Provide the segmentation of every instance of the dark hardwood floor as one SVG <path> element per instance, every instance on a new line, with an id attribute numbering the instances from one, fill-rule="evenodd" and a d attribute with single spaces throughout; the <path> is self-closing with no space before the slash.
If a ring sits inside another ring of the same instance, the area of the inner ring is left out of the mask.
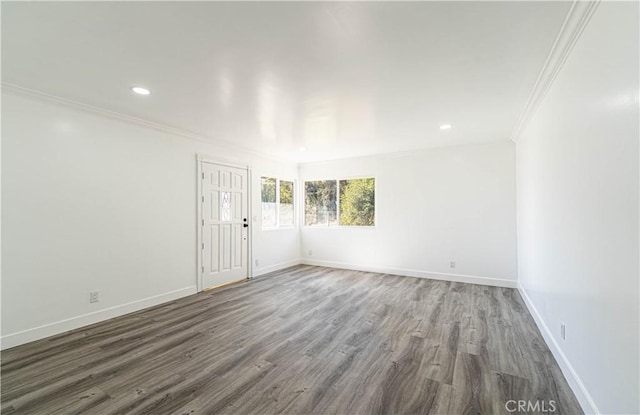
<path id="1" fill-rule="evenodd" d="M 502 414 L 508 400 L 554 403 L 556 415 L 583 413 L 516 290 L 468 284 L 305 266 L 298 266 L 247 282 L 199 294 L 57 336 L 1 352 L 2 414 L 307 414 L 311 413 L 344 414 Z"/>

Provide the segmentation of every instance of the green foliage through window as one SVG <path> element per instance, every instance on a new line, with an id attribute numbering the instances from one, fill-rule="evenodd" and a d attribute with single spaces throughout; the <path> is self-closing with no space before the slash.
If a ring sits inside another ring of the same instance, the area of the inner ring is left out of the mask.
<path id="1" fill-rule="evenodd" d="M 281 180 L 280 183 L 280 203 L 287 204 L 293 204 L 293 182 L 289 181 L 285 181 Z"/>
<path id="2" fill-rule="evenodd" d="M 261 180 L 262 190 L 261 194 L 262 202 L 272 203 L 276 203 L 276 179 L 274 178 L 262 177 Z"/>
<path id="3" fill-rule="evenodd" d="M 336 209 L 336 180 L 327 180 L 325 181 L 313 181 L 305 182 L 305 224 L 308 226 L 323 225 L 327 226 L 337 224 Z"/>
<path id="4" fill-rule="evenodd" d="M 375 179 L 371 178 L 340 180 L 340 225 L 347 226 L 375 226 Z"/>
<path id="5" fill-rule="evenodd" d="M 293 194 L 294 182 L 281 180 L 279 182 L 279 203 L 278 207 L 279 219 L 279 226 L 290 226 L 294 224 L 294 213 Z"/>
<path id="6" fill-rule="evenodd" d="M 349 226 L 375 226 L 375 178 L 364 178 L 360 179 L 305 181 L 305 226 L 332 226 L 336 225 Z"/>

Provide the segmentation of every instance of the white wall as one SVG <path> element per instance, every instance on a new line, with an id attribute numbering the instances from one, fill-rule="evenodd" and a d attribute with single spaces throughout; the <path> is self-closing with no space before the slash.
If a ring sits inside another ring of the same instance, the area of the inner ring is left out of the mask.
<path id="1" fill-rule="evenodd" d="M 196 152 L 250 164 L 253 170 L 253 214 L 260 218 L 259 177 L 264 174 L 297 177 L 297 165 L 263 158 L 233 149 L 229 146 L 211 145 L 40 99 L 3 91 L 2 112 L 2 326 L 3 348 L 196 292 Z M 254 258 L 260 258 L 261 268 L 255 270 L 257 274 L 297 262 L 299 255 L 299 229 L 262 232 L 257 221 L 253 224 Z M 100 290 L 100 303 L 90 304 L 87 297 L 92 290 Z"/>
<path id="2" fill-rule="evenodd" d="M 514 146 L 510 141 L 490 144 L 451 147 L 407 154 L 379 156 L 300 165 L 300 180 L 330 179 L 358 176 L 371 176 L 376 178 L 376 209 L 377 223 L 375 228 L 321 228 L 303 227 L 301 231 L 302 253 L 306 263 L 344 267 L 419 276 L 433 275 L 439 278 L 511 286 L 515 286 L 516 272 L 515 168 Z M 450 268 L 450 261 L 456 261 L 456 269 Z"/>
<path id="3" fill-rule="evenodd" d="M 639 284 L 639 203 L 638 39 L 638 3 L 602 2 L 599 6 L 537 112 L 517 142 L 518 235 L 519 280 L 548 339 L 585 409 L 605 413 L 639 413 Z M 560 322 L 566 323 L 566 341 L 559 339 Z"/>

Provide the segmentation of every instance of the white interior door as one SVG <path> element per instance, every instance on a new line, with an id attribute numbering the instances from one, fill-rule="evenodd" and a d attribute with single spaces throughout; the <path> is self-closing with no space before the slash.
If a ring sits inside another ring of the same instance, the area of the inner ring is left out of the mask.
<path id="1" fill-rule="evenodd" d="M 247 278 L 248 274 L 248 188 L 248 170 L 210 163 L 202 161 L 202 174 L 201 179 L 202 195 L 202 288 L 204 289 Z"/>

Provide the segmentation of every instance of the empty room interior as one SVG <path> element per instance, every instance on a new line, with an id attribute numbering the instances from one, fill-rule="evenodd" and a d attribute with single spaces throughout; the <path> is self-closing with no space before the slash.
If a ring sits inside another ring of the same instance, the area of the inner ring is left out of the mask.
<path id="1" fill-rule="evenodd" d="M 443 414 L 640 414 L 640 228 L 639 3 L 635 1 L 218 2 L 196 1 L 1 2 L 1 414 Z"/>

